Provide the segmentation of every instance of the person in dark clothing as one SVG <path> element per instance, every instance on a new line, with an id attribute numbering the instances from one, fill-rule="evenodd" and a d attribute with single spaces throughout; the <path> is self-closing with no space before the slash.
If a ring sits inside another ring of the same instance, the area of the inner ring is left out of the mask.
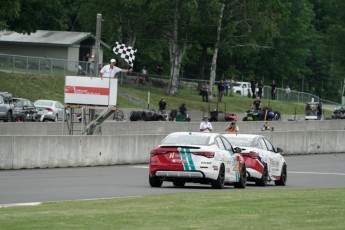
<path id="1" fill-rule="evenodd" d="M 264 86 L 262 81 L 261 80 L 258 84 L 258 96 L 261 100 L 262 97 L 263 89 Z"/>
<path id="2" fill-rule="evenodd" d="M 322 105 L 323 104 L 319 103 L 316 110 L 317 118 L 317 120 L 321 120 L 323 111 L 322 110 Z"/>
<path id="3" fill-rule="evenodd" d="M 255 98 L 256 96 L 256 90 L 255 92 L 256 88 L 256 81 L 254 77 L 251 82 L 251 86 L 252 98 Z"/>
<path id="4" fill-rule="evenodd" d="M 273 79 L 271 86 L 271 98 L 272 100 L 276 100 L 276 88 L 277 90 L 275 82 Z"/>
<path id="5" fill-rule="evenodd" d="M 179 108 L 180 115 L 181 114 L 186 116 L 187 110 L 185 106 L 185 103 L 183 103 Z"/>
<path id="6" fill-rule="evenodd" d="M 217 87 L 218 89 L 218 102 L 221 102 L 222 101 L 222 97 L 224 94 L 225 87 L 224 86 L 223 80 L 219 80 L 221 81 L 219 82 Z"/>
<path id="7" fill-rule="evenodd" d="M 159 100 L 159 112 L 162 112 L 160 113 L 165 114 L 166 104 L 166 100 L 165 102 L 164 98 L 161 98 L 160 102 Z"/>
<path id="8" fill-rule="evenodd" d="M 208 102 L 208 86 L 205 82 L 202 86 L 201 91 L 202 98 L 203 102 Z"/>
<path id="9" fill-rule="evenodd" d="M 253 106 L 255 110 L 261 110 L 261 102 L 260 97 L 257 97 L 255 101 L 253 103 L 252 108 Z"/>

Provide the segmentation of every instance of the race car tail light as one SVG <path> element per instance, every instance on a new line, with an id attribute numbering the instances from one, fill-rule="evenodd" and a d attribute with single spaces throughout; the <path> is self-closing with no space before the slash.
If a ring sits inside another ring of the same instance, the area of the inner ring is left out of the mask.
<path id="1" fill-rule="evenodd" d="M 258 159 L 259 158 L 259 154 L 255 152 L 251 151 L 248 153 L 242 153 L 243 158 L 244 157 L 248 157 L 254 159 Z"/>
<path id="2" fill-rule="evenodd" d="M 194 155 L 202 156 L 208 158 L 213 158 L 215 154 L 215 152 L 193 152 Z"/>
<path id="3" fill-rule="evenodd" d="M 54 111 L 50 108 L 45 108 L 46 111 L 50 112 Z"/>
<path id="4" fill-rule="evenodd" d="M 152 157 L 166 153 L 166 151 L 159 150 L 153 149 L 152 151 L 151 149 L 150 156 Z"/>

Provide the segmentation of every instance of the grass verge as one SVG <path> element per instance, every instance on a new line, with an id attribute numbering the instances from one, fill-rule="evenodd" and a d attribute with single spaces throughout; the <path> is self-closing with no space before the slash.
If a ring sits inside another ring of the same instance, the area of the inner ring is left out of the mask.
<path id="1" fill-rule="evenodd" d="M 343 229 L 345 222 L 345 188 L 335 189 L 302 189 L 298 190 L 288 189 L 266 190 L 238 190 L 186 193 L 178 193 L 163 195 L 147 196 L 136 198 L 128 198 L 90 201 L 79 201 L 49 202 L 35 207 L 13 207 L 0 209 L 0 217 L 1 229 L 128 229 L 253 229 L 335 229 Z"/>

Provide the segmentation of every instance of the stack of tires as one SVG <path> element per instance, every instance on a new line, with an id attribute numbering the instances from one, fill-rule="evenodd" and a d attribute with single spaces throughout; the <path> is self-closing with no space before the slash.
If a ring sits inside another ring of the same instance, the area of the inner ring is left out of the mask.
<path id="1" fill-rule="evenodd" d="M 154 111 L 150 111 L 146 112 L 142 111 L 132 111 L 130 115 L 130 121 L 137 121 L 141 120 L 146 121 L 164 121 L 167 119 L 161 114 L 157 113 Z"/>
<path id="2" fill-rule="evenodd" d="M 132 111 L 130 114 L 130 121 L 146 120 L 146 113 L 143 111 Z"/>

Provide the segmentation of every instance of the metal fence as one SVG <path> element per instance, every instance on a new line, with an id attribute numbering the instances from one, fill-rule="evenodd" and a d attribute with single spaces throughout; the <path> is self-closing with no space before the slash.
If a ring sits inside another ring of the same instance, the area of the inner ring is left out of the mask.
<path id="1" fill-rule="evenodd" d="M 0 54 L 0 71 L 16 73 L 33 74 L 56 76 L 57 75 L 76 75 L 78 72 L 78 66 L 82 66 L 81 67 L 86 74 L 88 62 L 73 61 L 69 61 L 62 59 L 58 59 L 42 57 L 23 56 L 17 55 Z"/>
<path id="2" fill-rule="evenodd" d="M 18 55 L 0 54 L 0 71 L 4 72 L 32 74 L 56 76 L 77 75 L 89 75 L 88 70 L 88 62 L 84 61 L 69 61 L 62 59 L 58 59 L 42 57 L 22 56 Z M 336 105 L 340 105 L 337 103 L 320 99 L 318 96 L 303 92 L 291 90 L 291 93 L 287 96 L 284 88 L 277 88 L 276 95 L 276 100 L 304 103 L 310 101 L 318 101 L 329 104 Z M 185 90 L 183 91 L 192 94 L 199 94 L 201 86 L 204 82 L 208 83 L 208 80 L 189 79 L 181 77 L 178 84 L 178 91 Z M 147 87 L 154 86 L 164 87 L 168 86 L 170 80 L 170 76 L 162 76 L 150 74 L 150 84 L 146 85 Z M 133 72 L 129 78 L 123 78 L 121 74 L 119 83 L 129 85 L 137 85 L 136 77 L 140 73 Z M 270 86 L 264 86 L 263 99 L 271 99 Z M 215 82 L 215 87 L 214 92 L 217 93 L 216 87 L 219 82 Z"/>

